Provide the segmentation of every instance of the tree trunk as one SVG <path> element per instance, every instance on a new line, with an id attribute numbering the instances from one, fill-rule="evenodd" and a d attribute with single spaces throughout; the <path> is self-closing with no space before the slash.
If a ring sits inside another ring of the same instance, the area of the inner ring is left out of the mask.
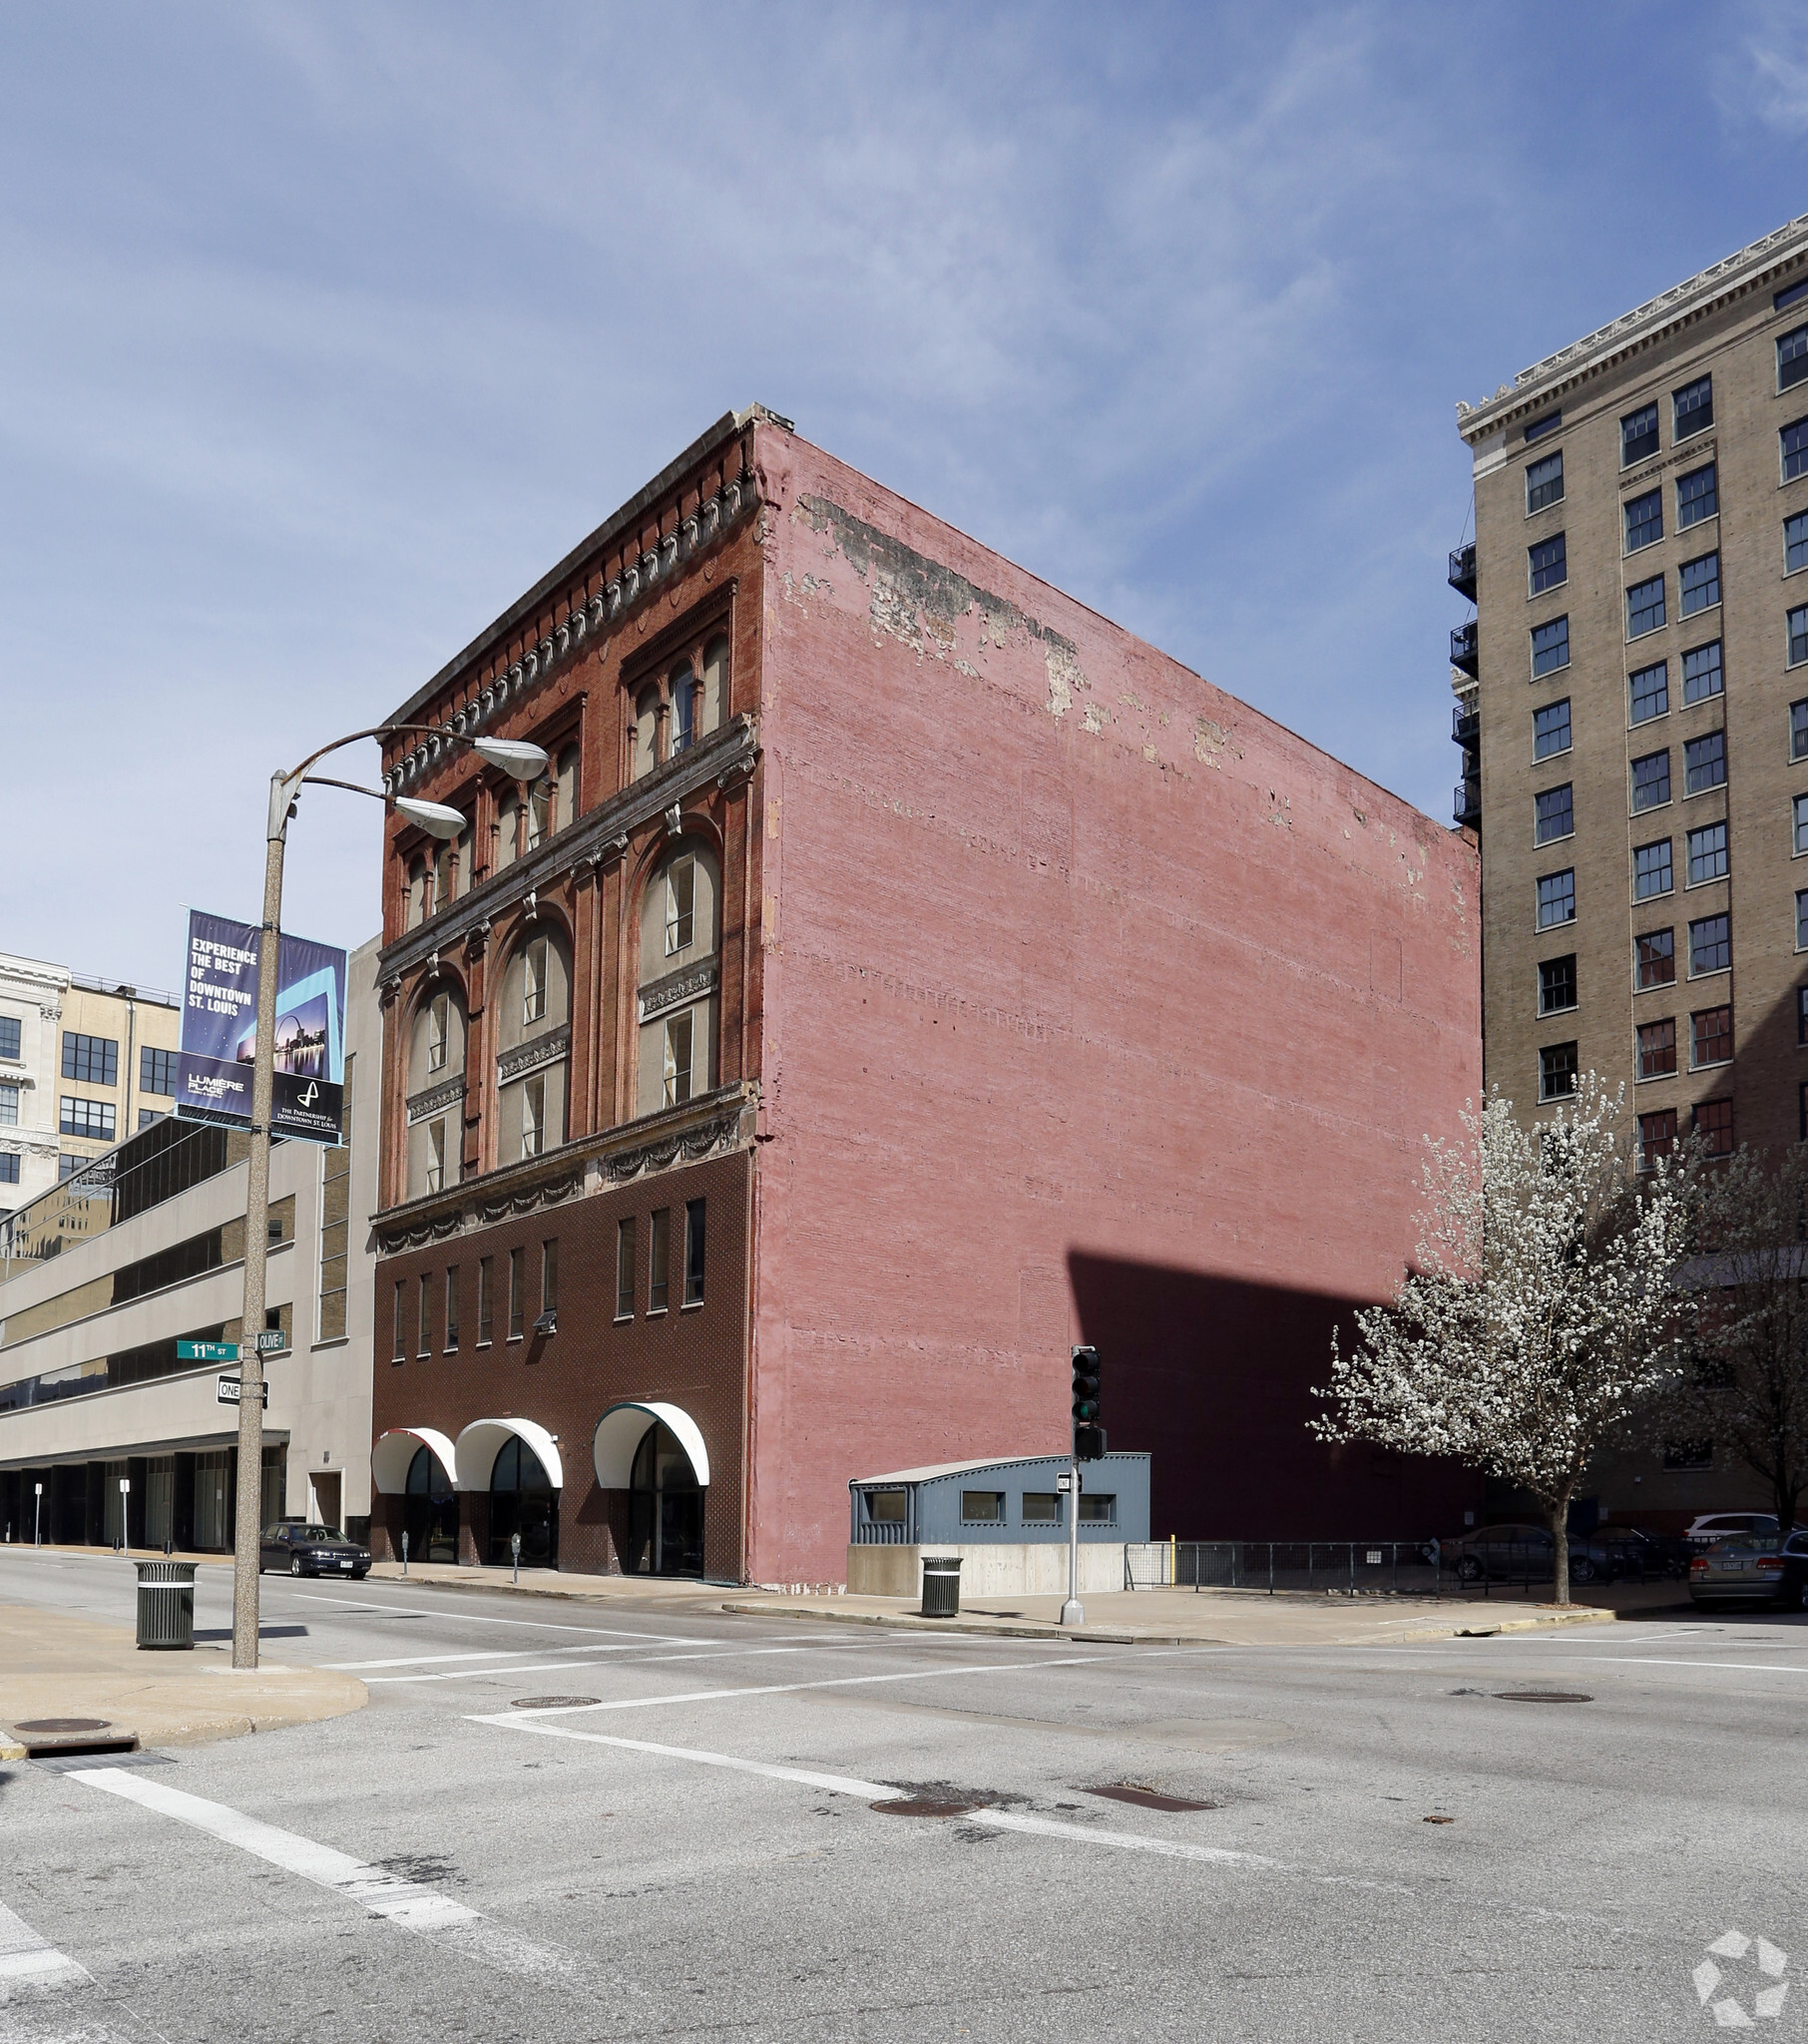
<path id="1" fill-rule="evenodd" d="M 1554 1540 L 1555 1602 L 1562 1607 L 1571 1603 L 1570 1562 L 1568 1547 L 1568 1518 L 1573 1486 L 1566 1485 L 1552 1506 L 1552 1528 Z"/>

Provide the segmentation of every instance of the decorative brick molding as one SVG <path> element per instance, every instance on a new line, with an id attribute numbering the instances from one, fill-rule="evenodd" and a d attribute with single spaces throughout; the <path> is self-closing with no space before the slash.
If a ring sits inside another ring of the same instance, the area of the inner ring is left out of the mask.
<path id="1" fill-rule="evenodd" d="M 409 1126 L 430 1118 L 450 1107 L 462 1102 L 466 1091 L 465 1075 L 460 1075 L 408 1098 L 406 1102 L 406 1119 Z"/>
<path id="2" fill-rule="evenodd" d="M 570 1023 L 566 1023 L 555 1030 L 514 1047 L 498 1057 L 498 1085 L 507 1084 L 547 1065 L 557 1062 L 568 1055 L 571 1037 Z"/>
<path id="3" fill-rule="evenodd" d="M 639 998 L 639 1021 L 644 1024 L 670 1011 L 715 991 L 718 981 L 718 964 L 712 959 L 655 981 L 640 991 Z"/>

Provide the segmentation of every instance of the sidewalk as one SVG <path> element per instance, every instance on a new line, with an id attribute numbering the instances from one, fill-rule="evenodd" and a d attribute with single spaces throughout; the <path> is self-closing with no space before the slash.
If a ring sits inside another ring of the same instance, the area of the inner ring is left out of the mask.
<path id="1" fill-rule="evenodd" d="M 0 1605 L 0 1759 L 17 1759 L 24 1751 L 10 1729 L 22 1722 L 72 1718 L 104 1720 L 113 1735 L 135 1734 L 141 1747 L 169 1747 L 262 1732 L 343 1715 L 363 1707 L 369 1696 L 362 1682 L 330 1671 L 264 1663 L 256 1672 L 233 1673 L 228 1647 L 199 1646 L 191 1652 L 137 1650 L 135 1631 L 44 1609 Z"/>

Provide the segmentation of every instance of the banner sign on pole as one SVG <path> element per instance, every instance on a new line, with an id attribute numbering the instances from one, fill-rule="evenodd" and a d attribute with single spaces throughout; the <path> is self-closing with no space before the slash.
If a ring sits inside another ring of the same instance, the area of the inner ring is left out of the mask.
<path id="1" fill-rule="evenodd" d="M 182 1031 L 177 1074 L 179 1116 L 246 1127 L 250 1125 L 258 981 L 258 931 L 251 925 L 191 910 Z M 337 1146 L 342 1140 L 346 951 L 284 934 L 280 937 L 271 1134 Z"/>

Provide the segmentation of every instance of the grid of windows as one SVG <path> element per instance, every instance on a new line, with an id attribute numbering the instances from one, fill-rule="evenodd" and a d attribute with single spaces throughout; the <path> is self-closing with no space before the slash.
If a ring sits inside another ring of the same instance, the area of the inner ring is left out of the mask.
<path id="1" fill-rule="evenodd" d="M 1788 481 L 1808 472 L 1808 418 L 1793 422 L 1780 430 L 1780 447 L 1782 480 Z"/>
<path id="2" fill-rule="evenodd" d="M 1692 1034 L 1691 1063 L 1693 1069 L 1730 1062 L 1733 1056 L 1732 1013 L 1730 1005 L 1722 1005 L 1691 1015 Z"/>
<path id="3" fill-rule="evenodd" d="M 112 1142 L 116 1132 L 115 1104 L 64 1095 L 61 1099 L 59 1133 L 84 1139 Z"/>
<path id="4" fill-rule="evenodd" d="M 1673 1108 L 1640 1115 L 1640 1169 L 1651 1171 L 1659 1159 L 1668 1157 L 1674 1152 L 1677 1130 L 1677 1115 Z"/>
<path id="5" fill-rule="evenodd" d="M 1538 881 L 1538 927 L 1542 929 L 1575 921 L 1575 869 L 1567 869 L 1561 872 L 1540 877 Z"/>
<path id="6" fill-rule="evenodd" d="M 1728 871 L 1727 825 L 1722 821 L 1691 830 L 1687 834 L 1688 884 L 1692 885 L 1726 876 Z"/>
<path id="7" fill-rule="evenodd" d="M 1808 375 L 1808 325 L 1803 325 L 1778 338 L 1776 342 L 1777 387 L 1778 391 L 1791 387 Z"/>
<path id="8" fill-rule="evenodd" d="M 1675 968 L 1673 929 L 1666 928 L 1639 934 L 1635 938 L 1635 986 L 1640 991 L 1675 983 Z"/>
<path id="9" fill-rule="evenodd" d="M 1660 805 L 1670 800 L 1669 752 L 1665 750 L 1635 759 L 1630 764 L 1631 787 L 1631 806 L 1634 813 Z"/>
<path id="10" fill-rule="evenodd" d="M 1663 627 L 1666 622 L 1664 578 L 1659 575 L 1629 587 L 1626 594 L 1627 637 L 1635 638 Z"/>
<path id="11" fill-rule="evenodd" d="M 1705 375 L 1693 380 L 1672 393 L 1673 405 L 1673 441 L 1679 441 L 1713 424 L 1712 375 Z"/>
<path id="12" fill-rule="evenodd" d="M 1702 1102 L 1693 1109 L 1693 1123 L 1695 1131 L 1702 1139 L 1707 1154 L 1711 1157 L 1731 1155 L 1733 1150 L 1733 1105 L 1730 1099 Z"/>
<path id="13" fill-rule="evenodd" d="M 1730 945 L 1729 914 L 1723 913 L 1691 921 L 1689 928 L 1690 959 L 1689 968 L 1692 977 L 1730 969 Z"/>
<path id="14" fill-rule="evenodd" d="M 1717 514 L 1717 473 L 1715 464 L 1710 463 L 1679 478 L 1676 483 L 1677 525 L 1680 531 Z"/>
<path id="15" fill-rule="evenodd" d="M 11 1061 L 22 1061 L 22 1024 L 20 1018 L 0 1015 L 0 1059 Z"/>
<path id="16" fill-rule="evenodd" d="M 65 1031 L 62 1036 L 62 1076 L 82 1083 L 110 1087 L 117 1085 L 118 1041 Z"/>
<path id="17" fill-rule="evenodd" d="M 1640 899 L 1671 892 L 1673 886 L 1671 840 L 1667 839 L 1634 847 L 1634 896 Z"/>
<path id="18" fill-rule="evenodd" d="M 1663 535 L 1662 516 L 1662 493 L 1660 489 L 1650 491 L 1626 502 L 1624 509 L 1625 550 L 1628 554 L 1661 539 Z"/>
<path id="19" fill-rule="evenodd" d="M 174 1098 L 177 1091 L 177 1053 L 146 1046 L 141 1049 L 139 1083 L 141 1091 Z"/>
<path id="20" fill-rule="evenodd" d="M 1539 793 L 1536 797 L 1535 841 L 1542 844 L 1572 834 L 1574 829 L 1573 784 L 1565 783 L 1558 787 Z"/>
<path id="21" fill-rule="evenodd" d="M 1578 1004 L 1576 954 L 1570 954 L 1563 957 L 1539 962 L 1539 1013 L 1546 1015 L 1574 1009 Z"/>
<path id="22" fill-rule="evenodd" d="M 1714 641 L 1686 652 L 1682 658 L 1683 700 L 1685 705 L 1691 705 L 1723 695 L 1723 674 L 1721 641 Z"/>
<path id="23" fill-rule="evenodd" d="M 1565 492 L 1563 455 L 1560 449 L 1544 459 L 1531 463 L 1526 472 L 1527 504 L 1528 515 L 1535 513 L 1563 500 Z"/>
<path id="24" fill-rule="evenodd" d="M 1534 677 L 1538 678 L 1568 667 L 1570 658 L 1569 619 L 1565 616 L 1535 628 L 1532 634 L 1533 668 Z"/>
<path id="25" fill-rule="evenodd" d="M 1676 1073 L 1676 1033 L 1673 1017 L 1640 1025 L 1637 1030 L 1637 1074 L 1639 1081 L 1671 1077 Z"/>
<path id="26" fill-rule="evenodd" d="M 1683 564 L 1679 571 L 1680 615 L 1686 617 L 1720 603 L 1719 559 L 1717 551 Z"/>
<path id="27" fill-rule="evenodd" d="M 1629 699 L 1629 722 L 1633 727 L 1668 713 L 1667 662 L 1660 662 L 1633 673 L 1628 679 Z"/>
<path id="28" fill-rule="evenodd" d="M 1563 699 L 1535 710 L 1535 760 L 1541 760 L 1571 749 L 1571 699 Z M 1804 712 L 1801 724 L 1804 743 L 1803 750 L 1808 752 L 1808 701 L 1798 707 Z"/>
<path id="29" fill-rule="evenodd" d="M 1567 563 L 1566 534 L 1560 533 L 1529 548 L 1530 594 L 1536 595 L 1567 582 Z"/>
<path id="30" fill-rule="evenodd" d="M 1724 785 L 1727 779 L 1724 731 L 1715 731 L 1685 743 L 1685 787 L 1688 794 L 1693 795 Z"/>
<path id="31" fill-rule="evenodd" d="M 1654 401 L 1621 418 L 1621 465 L 1626 466 L 1657 452 L 1659 444 L 1658 407 Z"/>

